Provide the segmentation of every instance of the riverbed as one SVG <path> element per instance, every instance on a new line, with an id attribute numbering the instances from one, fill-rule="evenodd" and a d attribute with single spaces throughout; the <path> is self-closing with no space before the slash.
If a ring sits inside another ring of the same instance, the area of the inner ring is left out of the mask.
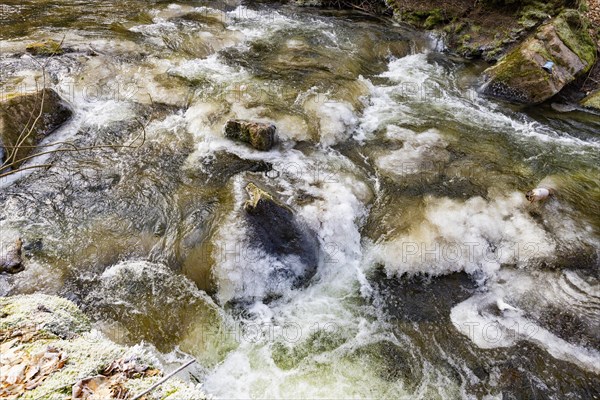
<path id="1" fill-rule="evenodd" d="M 19 274 L 0 276 L 0 296 L 31 293 L 57 294 L 75 301 L 94 321 L 97 329 L 120 344 L 145 343 L 174 364 L 186 352 L 200 361 L 185 377 L 202 382 L 207 393 L 219 398 L 345 398 L 435 399 L 520 398 L 600 399 L 600 118 L 585 112 L 556 113 L 548 104 L 526 108 L 501 103 L 480 94 L 482 64 L 451 55 L 440 38 L 385 19 L 354 12 L 321 10 L 277 4 L 242 5 L 237 2 L 81 1 L 20 1 L 3 7 L 0 60 L 2 93 L 36 90 L 44 80 L 73 108 L 74 116 L 43 143 L 69 141 L 79 146 L 110 145 L 114 148 L 58 153 L 29 161 L 52 166 L 12 175 L 0 181 L 0 227 L 4 239 L 22 236 L 27 269 Z M 285 272 L 303 267 L 297 258 L 276 258 L 257 245 L 245 217 L 246 185 L 252 181 L 290 209 L 318 244 L 317 273 L 301 286 L 291 284 Z M 279 140 L 272 150 L 264 153 L 225 138 L 221 129 L 230 117 L 275 123 Z M 65 53 L 47 58 L 27 55 L 26 45 L 49 37 L 61 43 Z M 545 202 L 530 204 L 523 194 L 536 187 L 550 187 L 557 193 Z M 255 167 L 268 162 L 268 171 Z"/>

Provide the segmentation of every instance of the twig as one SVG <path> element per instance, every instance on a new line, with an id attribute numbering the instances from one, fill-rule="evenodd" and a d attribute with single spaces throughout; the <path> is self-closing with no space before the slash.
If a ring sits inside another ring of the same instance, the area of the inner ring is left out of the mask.
<path id="1" fill-rule="evenodd" d="M 43 84 L 42 85 L 42 92 L 40 110 L 36 118 L 30 128 L 28 129 L 29 124 L 33 115 L 30 115 L 27 123 L 19 135 L 16 142 L 16 146 L 12 150 L 6 161 L 2 166 L 3 168 L 10 165 L 6 165 L 10 160 L 10 164 L 14 164 L 19 161 L 14 161 L 19 149 L 24 142 L 29 138 L 34 130 L 35 126 L 43 114 L 44 104 L 45 91 L 46 87 L 46 66 L 50 60 L 56 53 L 55 50 L 49 57 L 43 65 L 39 63 L 36 59 L 32 57 L 32 60 L 40 66 L 42 73 Z M 57 48 L 57 50 L 61 48 L 65 38 L 64 35 Z M 36 82 L 36 92 L 37 90 L 37 80 Z"/>
<path id="2" fill-rule="evenodd" d="M 39 165 L 34 165 L 26 167 L 11 170 L 11 171 L 4 173 L 0 174 L 0 179 L 25 170 L 32 169 L 42 168 L 46 167 L 50 167 L 53 165 L 51 164 L 37 164 Z"/>
<path id="3" fill-rule="evenodd" d="M 185 364 L 180 367 L 156 383 L 151 386 L 147 389 L 133 398 L 132 400 L 139 400 L 140 398 L 156 388 L 157 387 L 161 385 L 169 379 L 190 365 L 196 362 L 196 359 L 192 359 Z"/>
<path id="4" fill-rule="evenodd" d="M 78 152 L 87 150 L 131 148 L 136 149 L 140 147 L 145 143 L 146 137 L 146 132 L 145 128 L 152 119 L 152 115 L 145 125 L 139 120 L 135 119 L 141 127 L 142 131 L 137 137 L 133 139 L 129 145 L 97 145 L 82 147 L 78 147 L 70 141 L 63 141 L 41 145 L 30 145 L 26 143 L 34 131 L 35 126 L 43 115 L 46 90 L 46 66 L 50 60 L 57 52 L 55 50 L 43 64 L 32 58 L 34 62 L 38 64 L 42 72 L 42 90 L 39 111 L 30 127 L 31 120 L 35 117 L 33 111 L 30 115 L 29 119 L 17 138 L 16 142 L 5 147 L 8 156 L 0 166 L 0 178 L 14 174 L 20 170 L 48 167 L 52 165 L 47 164 L 35 165 L 24 168 L 18 168 L 19 164 L 38 156 L 62 152 Z M 61 145 L 67 145 L 72 148 L 56 148 L 46 151 L 42 151 L 19 158 L 19 152 L 21 149 L 34 148 L 55 147 Z M 138 145 L 133 144 L 142 136 L 142 142 Z M 57 48 L 60 49 L 64 41 L 64 35 Z M 153 98 L 149 95 L 151 103 L 153 104 Z M 36 80 L 36 92 L 39 84 Z M 5 171 L 10 168 L 10 171 L 2 173 L 1 171 Z"/>

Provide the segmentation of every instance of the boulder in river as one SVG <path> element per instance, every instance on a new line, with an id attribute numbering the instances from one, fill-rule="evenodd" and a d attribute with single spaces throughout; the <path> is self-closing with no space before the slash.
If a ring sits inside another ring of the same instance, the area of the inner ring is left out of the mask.
<path id="1" fill-rule="evenodd" d="M 5 272 L 13 274 L 20 272 L 24 269 L 22 262 L 22 241 L 20 238 L 15 241 L 11 243 L 2 243 L 0 250 L 0 273 Z"/>
<path id="2" fill-rule="evenodd" d="M 71 117 L 72 111 L 54 90 L 47 88 L 37 92 L 21 94 L 13 93 L 8 95 L 0 104 L 0 144 L 2 157 L 1 162 L 9 161 L 14 163 L 13 167 L 17 167 L 22 163 L 18 161 L 31 154 L 37 144 Z M 12 151 L 19 143 L 19 147 L 16 152 Z"/>
<path id="3" fill-rule="evenodd" d="M 227 138 L 250 144 L 255 149 L 263 151 L 267 151 L 272 148 L 276 140 L 276 128 L 274 124 L 238 119 L 231 119 L 226 122 L 224 129 L 224 134 Z"/>
<path id="4" fill-rule="evenodd" d="M 596 56 L 596 49 L 593 41 L 586 27 L 586 22 L 581 14 L 574 10 L 567 10 L 549 22 L 542 25 L 533 34 L 496 64 L 485 71 L 486 81 L 484 92 L 489 95 L 510 101 L 527 104 L 534 104 L 542 102 L 557 94 L 563 87 L 590 69 L 594 63 Z M 553 63 L 552 69 L 542 68 L 549 62 Z"/>
<path id="5" fill-rule="evenodd" d="M 247 220 L 249 224 L 252 238 L 262 249 L 270 255 L 279 258 L 289 269 L 285 271 L 276 271 L 276 279 L 290 281 L 293 288 L 304 287 L 316 273 L 318 261 L 319 247 L 316 235 L 298 219 L 290 208 L 280 203 L 271 195 L 250 182 L 246 187 L 249 198 L 244 205 Z M 298 268 L 297 262 L 292 266 L 292 261 L 298 261 L 302 268 Z"/>
<path id="6" fill-rule="evenodd" d="M 257 173 L 264 172 L 268 172 L 272 170 L 272 164 L 261 160 L 244 159 L 234 154 L 224 151 L 216 151 L 213 157 L 207 157 L 203 162 L 203 171 L 207 175 L 203 177 L 207 184 L 224 185 L 232 177 L 245 171 Z"/>

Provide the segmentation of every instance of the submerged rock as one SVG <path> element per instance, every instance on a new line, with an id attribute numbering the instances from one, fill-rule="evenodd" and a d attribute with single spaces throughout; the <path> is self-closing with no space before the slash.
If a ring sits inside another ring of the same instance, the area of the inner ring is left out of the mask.
<path id="1" fill-rule="evenodd" d="M 263 151 L 267 151 L 272 148 L 276 140 L 276 129 L 275 125 L 268 123 L 264 123 L 246 120 L 236 119 L 231 119 L 226 122 L 224 129 L 224 134 L 227 138 L 250 144 L 255 149 Z"/>
<path id="2" fill-rule="evenodd" d="M 5 272 L 13 274 L 23 271 L 24 267 L 22 263 L 22 241 L 19 237 L 15 242 L 11 243 L 2 243 L 2 247 L 0 249 L 0 273 Z"/>
<path id="3" fill-rule="evenodd" d="M 249 198 L 244 205 L 246 216 L 251 232 L 251 238 L 270 255 L 277 257 L 288 269 L 281 271 L 275 271 L 278 280 L 283 280 L 291 282 L 291 286 L 296 288 L 305 286 L 317 271 L 319 248 L 318 241 L 315 235 L 297 219 L 291 209 L 275 200 L 272 195 L 259 188 L 254 183 L 249 183 L 246 187 Z M 302 268 L 296 268 L 290 264 L 292 260 L 301 262 Z"/>
<path id="4" fill-rule="evenodd" d="M 484 87 L 484 93 L 510 101 L 528 104 L 535 104 L 547 100 L 557 93 L 566 85 L 590 69 L 594 63 L 596 56 L 596 51 L 594 43 L 585 27 L 586 23 L 581 15 L 574 10 L 567 10 L 551 21 L 538 28 L 534 34 L 527 39 L 519 46 L 500 60 L 496 65 L 489 68 L 484 72 L 487 81 Z M 543 68 L 550 60 L 554 65 L 550 71 Z"/>
<path id="5" fill-rule="evenodd" d="M 44 89 L 38 92 L 25 94 L 17 93 L 8 94 L 5 100 L 0 103 L 0 146 L 3 150 L 0 154 L 4 153 L 1 162 L 13 162 L 16 169 L 21 164 L 21 160 L 31 154 L 34 148 L 49 134 L 59 127 L 72 116 L 72 111 L 55 91 L 51 89 Z M 13 148 L 19 144 L 18 150 L 14 153 Z"/>
<path id="6" fill-rule="evenodd" d="M 142 340 L 152 343 L 159 351 L 167 353 L 173 350 L 175 346 L 194 355 L 204 365 L 214 365 L 222 360 L 227 352 L 236 345 L 228 339 L 217 336 L 217 331 L 225 329 L 225 321 L 215 303 L 191 281 L 171 270 L 165 264 L 136 260 L 121 262 L 105 270 L 94 284 L 90 292 L 82 296 L 82 306 L 86 312 L 96 320 L 113 326 L 109 336 L 115 335 L 118 341 L 134 344 Z"/>
<path id="7" fill-rule="evenodd" d="M 216 151 L 213 157 L 207 157 L 203 162 L 203 169 L 204 174 L 200 174 L 207 184 L 224 185 L 232 177 L 245 171 L 257 173 L 264 172 L 268 172 L 272 170 L 272 164 L 261 160 L 244 159 L 234 154 L 224 151 Z"/>

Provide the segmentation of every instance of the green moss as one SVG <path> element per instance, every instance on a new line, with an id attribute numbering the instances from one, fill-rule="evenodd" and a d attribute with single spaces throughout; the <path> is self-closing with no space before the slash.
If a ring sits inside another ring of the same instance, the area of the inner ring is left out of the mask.
<path id="1" fill-rule="evenodd" d="M 461 22 L 453 22 L 444 26 L 443 31 L 449 34 L 458 34 L 467 28 L 467 23 L 463 21 Z"/>
<path id="2" fill-rule="evenodd" d="M 424 28 L 428 29 L 432 29 L 433 28 L 444 21 L 444 17 L 441 10 L 439 9 L 433 9 L 427 17 L 424 23 Z"/>
<path id="3" fill-rule="evenodd" d="M 82 333 L 88 331 L 91 327 L 89 319 L 80 311 L 76 305 L 68 300 L 62 298 L 40 294 L 9 297 L 0 299 L 0 311 L 7 315 L 0 320 L 0 329 L 5 330 L 16 329 L 22 326 L 35 323 L 38 329 L 43 330 L 58 337 L 66 337 Z"/>
<path id="4" fill-rule="evenodd" d="M 581 103 L 584 107 L 598 109 L 596 110 L 600 110 L 600 90 L 596 90 L 584 98 L 581 102 Z"/>
<path id="5" fill-rule="evenodd" d="M 583 61 L 588 65 L 584 71 L 589 70 L 594 63 L 596 58 L 596 46 L 588 31 L 589 23 L 584 15 L 575 10 L 569 9 L 561 13 L 553 22 L 555 28 L 558 36 L 565 44 L 570 49 Z"/>
<path id="6" fill-rule="evenodd" d="M 532 28 L 547 19 L 550 18 L 554 11 L 554 7 L 549 6 L 550 3 L 535 2 L 525 6 L 519 14 L 519 19 L 518 21 L 520 25 L 528 29 Z"/>
<path id="7" fill-rule="evenodd" d="M 112 362 L 121 357 L 138 359 L 140 363 L 151 367 L 159 365 L 158 360 L 142 346 L 127 347 L 116 344 L 97 332 L 91 331 L 90 321 L 74 303 L 63 298 L 38 294 L 0 298 L 0 311 L 3 316 L 0 320 L 0 330 L 29 330 L 34 326 L 38 330 L 31 341 L 21 343 L 20 349 L 32 355 L 45 350 L 49 345 L 64 352 L 68 358 L 64 366 L 47 376 L 39 386 L 22 394 L 19 398 L 28 400 L 62 398 L 69 396 L 75 383 L 84 378 L 96 375 Z M 207 398 L 199 386 L 183 382 L 174 377 L 146 396 L 149 400 L 190 398 L 197 399 Z M 134 394 L 138 394 L 159 380 L 160 376 L 127 379 L 123 385 Z"/>
<path id="8" fill-rule="evenodd" d="M 26 51 L 33 55 L 43 56 L 58 55 L 64 53 L 64 50 L 59 42 L 55 41 L 51 39 L 48 39 L 41 42 L 36 42 L 31 44 L 26 47 Z"/>
<path id="9" fill-rule="evenodd" d="M 400 15 L 400 20 L 409 24 L 417 27 L 421 27 L 427 29 L 432 29 L 444 22 L 448 20 L 444 15 L 442 9 L 437 8 L 432 10 L 420 11 L 395 11 L 395 15 Z"/>

